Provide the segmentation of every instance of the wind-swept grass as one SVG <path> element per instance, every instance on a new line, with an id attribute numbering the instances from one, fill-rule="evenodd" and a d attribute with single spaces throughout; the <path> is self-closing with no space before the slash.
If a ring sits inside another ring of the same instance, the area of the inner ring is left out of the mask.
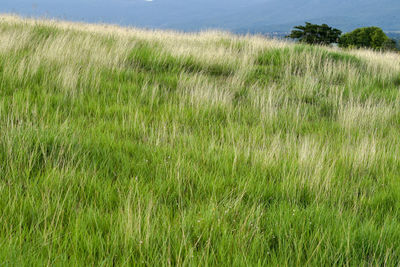
<path id="1" fill-rule="evenodd" d="M 398 265 L 400 261 L 400 56 L 395 54 L 359 50 L 347 51 L 291 44 L 256 36 L 238 36 L 217 32 L 191 34 L 123 28 L 107 25 L 93 25 L 23 19 L 2 14 L 0 23 L 0 264 L 8 266 L 76 265 L 131 266 L 185 265 L 270 266 L 337 265 L 366 266 Z"/>

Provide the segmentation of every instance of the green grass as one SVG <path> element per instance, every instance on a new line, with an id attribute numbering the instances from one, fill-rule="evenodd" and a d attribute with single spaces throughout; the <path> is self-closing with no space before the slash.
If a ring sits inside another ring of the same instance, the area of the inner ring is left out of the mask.
<path id="1" fill-rule="evenodd" d="M 6 16 L 0 18 L 0 173 L 0 265 L 9 266 L 129 266 L 133 265 L 154 266 L 172 265 L 197 266 L 329 266 L 334 265 L 367 266 L 398 265 L 400 261 L 400 56 L 395 54 L 383 54 L 367 51 L 342 51 L 321 47 L 285 44 L 254 36 L 240 37 L 217 33 L 195 35 L 122 29 L 118 28 L 33 21 Z"/>

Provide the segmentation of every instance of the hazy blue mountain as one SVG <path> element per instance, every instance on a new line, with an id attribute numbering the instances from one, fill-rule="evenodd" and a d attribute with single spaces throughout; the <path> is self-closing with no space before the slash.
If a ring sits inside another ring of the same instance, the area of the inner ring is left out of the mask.
<path id="1" fill-rule="evenodd" d="M 374 25 L 379 26 L 388 31 L 400 30 L 400 0 L 218 0 L 98 0 L 3 0 L 0 6 L 0 12 L 11 12 L 24 15 L 28 15 L 54 17 L 73 20 L 80 20 L 94 22 L 104 22 L 153 28 L 170 28 L 187 31 L 199 30 L 209 28 L 218 28 L 238 32 L 256 32 L 261 33 L 275 31 L 289 31 L 294 25 L 301 24 L 307 21 L 318 23 L 324 22 L 347 31 L 357 27 Z"/>

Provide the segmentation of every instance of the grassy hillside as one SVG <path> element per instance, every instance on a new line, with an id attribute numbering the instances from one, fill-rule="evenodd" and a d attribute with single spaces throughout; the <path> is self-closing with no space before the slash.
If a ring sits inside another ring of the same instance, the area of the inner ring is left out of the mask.
<path id="1" fill-rule="evenodd" d="M 326 48 L 289 44 L 255 36 L 241 37 L 219 32 L 184 34 L 62 22 L 24 20 L 2 14 L 0 23 L 0 264 L 13 266 L 72 265 L 104 266 L 145 265 L 210 265 L 244 266 L 279 265 L 398 265 L 400 257 L 400 55 L 367 51 L 338 51 Z"/>

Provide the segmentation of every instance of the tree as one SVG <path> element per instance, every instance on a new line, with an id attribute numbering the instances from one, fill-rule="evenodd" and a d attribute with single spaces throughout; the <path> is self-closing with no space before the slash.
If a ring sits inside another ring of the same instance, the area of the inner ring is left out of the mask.
<path id="1" fill-rule="evenodd" d="M 339 46 L 345 48 L 370 48 L 378 50 L 396 50 L 396 41 L 388 37 L 383 31 L 383 30 L 377 27 L 365 27 L 363 28 L 359 28 L 351 32 L 341 35 L 339 42 Z"/>
<path id="2" fill-rule="evenodd" d="M 339 39 L 342 32 L 340 30 L 330 27 L 326 24 L 319 25 L 306 22 L 306 26 L 295 26 L 290 35 L 286 36 L 288 38 L 296 39 L 302 42 L 309 44 L 313 44 L 328 45 L 332 43 L 336 43 Z"/>
<path id="3" fill-rule="evenodd" d="M 386 50 L 398 50 L 398 46 L 396 41 L 395 39 L 387 38 L 389 39 L 385 41 L 383 45 L 383 49 Z"/>

